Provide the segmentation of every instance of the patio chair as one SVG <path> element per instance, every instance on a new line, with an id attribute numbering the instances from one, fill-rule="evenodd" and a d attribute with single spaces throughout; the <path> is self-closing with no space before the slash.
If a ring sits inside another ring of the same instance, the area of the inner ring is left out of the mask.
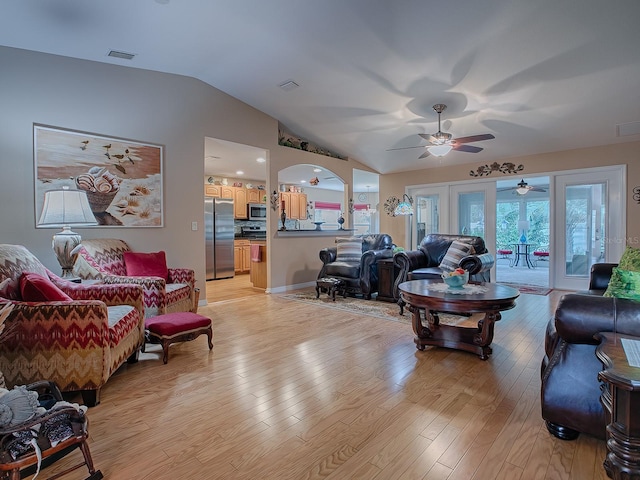
<path id="1" fill-rule="evenodd" d="M 540 247 L 533 251 L 532 255 L 533 259 L 532 263 L 535 268 L 536 266 L 539 261 L 543 261 L 548 262 L 549 260 L 549 251 L 548 245 L 543 245 L 545 246 L 540 246 Z"/>

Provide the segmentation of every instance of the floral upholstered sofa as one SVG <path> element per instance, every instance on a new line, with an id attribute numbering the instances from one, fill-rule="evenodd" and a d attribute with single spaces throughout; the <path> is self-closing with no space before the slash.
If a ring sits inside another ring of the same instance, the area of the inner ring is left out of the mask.
<path id="1" fill-rule="evenodd" d="M 0 369 L 8 386 L 28 384 L 44 379 L 55 382 L 62 391 L 81 391 L 86 406 L 93 406 L 100 402 L 100 389 L 114 372 L 126 361 L 135 362 L 144 342 L 143 290 L 139 285 L 83 285 L 66 281 L 52 273 L 30 252 L 22 245 L 0 244 L 0 307 L 9 302 L 14 306 L 6 321 L 0 344 Z"/>
<path id="2" fill-rule="evenodd" d="M 161 272 L 156 275 L 134 275 L 128 274 L 128 267 L 125 256 L 133 253 L 125 241 L 118 239 L 85 239 L 75 250 L 78 254 L 73 270 L 74 274 L 83 279 L 99 279 L 104 283 L 111 284 L 132 283 L 142 285 L 144 292 L 145 318 L 164 314 L 185 311 L 192 311 L 195 307 L 195 274 L 193 270 L 184 268 L 167 268 L 165 262 Z M 140 258 L 148 257 L 157 264 L 157 254 L 136 254 Z M 143 274 L 152 270 L 142 265 Z M 157 252 L 162 254 L 164 260 L 164 252 Z"/>

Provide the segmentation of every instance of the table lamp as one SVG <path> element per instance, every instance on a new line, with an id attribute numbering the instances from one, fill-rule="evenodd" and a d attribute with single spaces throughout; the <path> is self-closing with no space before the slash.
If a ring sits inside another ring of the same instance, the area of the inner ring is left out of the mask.
<path id="1" fill-rule="evenodd" d="M 409 251 L 412 247 L 412 216 L 414 212 L 412 205 L 412 198 L 404 193 L 402 199 L 395 208 L 394 212 L 394 216 L 403 215 L 401 216 L 410 215 L 410 234 L 408 247 Z"/>
<path id="2" fill-rule="evenodd" d="M 66 186 L 61 190 L 52 190 L 45 192 L 44 202 L 38 226 L 63 226 L 62 231 L 53 235 L 52 247 L 62 269 L 62 278 L 69 279 L 73 278 L 72 272 L 73 266 L 77 257 L 77 253 L 71 254 L 72 250 L 81 243 L 81 236 L 71 230 L 70 226 L 83 226 L 94 225 L 98 223 L 92 212 L 85 192 L 78 190 L 71 190 Z"/>

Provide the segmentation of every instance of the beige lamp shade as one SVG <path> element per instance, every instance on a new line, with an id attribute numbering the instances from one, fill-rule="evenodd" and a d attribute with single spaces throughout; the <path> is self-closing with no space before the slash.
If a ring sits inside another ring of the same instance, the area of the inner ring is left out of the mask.
<path id="1" fill-rule="evenodd" d="M 64 189 L 62 190 L 53 190 L 45 192 L 44 204 L 38 224 L 40 226 L 48 225 L 53 226 L 92 225 L 96 225 L 97 221 L 91 210 L 86 193 L 79 190 L 74 190 Z"/>
<path id="2" fill-rule="evenodd" d="M 63 226 L 63 231 L 53 235 L 52 248 L 62 268 L 62 278 L 73 279 L 72 271 L 73 267 L 78 254 L 71 252 L 81 243 L 81 236 L 70 229 L 71 225 L 80 226 L 96 225 L 97 221 L 91 210 L 86 194 L 78 190 L 71 190 L 67 187 L 60 190 L 53 190 L 45 192 L 44 204 L 38 224 L 40 226 Z"/>

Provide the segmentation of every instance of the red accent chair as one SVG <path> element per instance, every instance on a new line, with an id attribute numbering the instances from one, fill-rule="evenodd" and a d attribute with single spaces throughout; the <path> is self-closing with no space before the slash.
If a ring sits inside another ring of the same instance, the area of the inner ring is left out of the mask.
<path id="1" fill-rule="evenodd" d="M 57 384 L 61 391 L 80 391 L 87 407 L 99 403 L 100 390 L 110 377 L 125 361 L 136 362 L 144 341 L 143 291 L 139 285 L 76 284 L 62 279 L 51 272 L 24 246 L 0 244 L 0 308 L 6 303 L 13 303 L 13 309 L 5 321 L 6 334 L 0 352 L 0 369 L 9 387 L 33 383 L 45 378 Z M 70 297 L 70 300 L 32 301 L 22 298 L 20 283 L 23 272 L 34 273 L 51 282 L 51 289 L 57 289 Z"/>
<path id="2" fill-rule="evenodd" d="M 75 250 L 79 253 L 73 268 L 73 274 L 83 279 L 98 279 L 107 284 L 119 284 L 128 283 L 142 285 L 144 292 L 145 318 L 169 313 L 194 310 L 195 274 L 192 269 L 178 268 L 167 268 L 167 279 L 155 276 L 127 276 L 127 269 L 123 253 L 132 251 L 125 241 L 117 239 L 85 239 Z"/>

